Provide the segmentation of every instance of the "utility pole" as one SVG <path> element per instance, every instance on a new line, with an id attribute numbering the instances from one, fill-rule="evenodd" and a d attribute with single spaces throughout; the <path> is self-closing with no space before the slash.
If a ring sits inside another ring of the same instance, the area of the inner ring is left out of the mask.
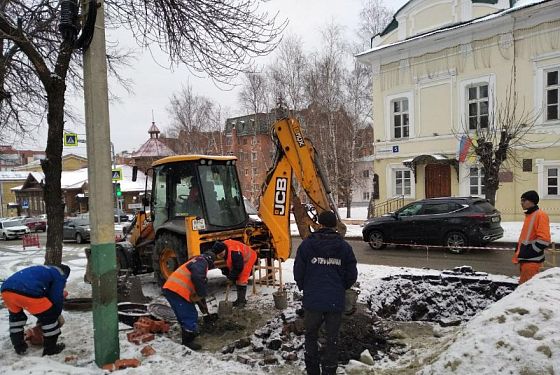
<path id="1" fill-rule="evenodd" d="M 91 261 L 95 358 L 96 364 L 101 367 L 118 359 L 120 355 L 119 349 L 117 307 L 117 279 L 113 209 L 112 172 L 108 98 L 104 11 L 104 0 L 97 0 L 97 15 L 95 23 L 95 31 L 90 45 L 84 53 L 84 93 L 86 124 L 88 165 L 90 222 L 91 228 Z M 82 1 L 83 10 L 87 11 L 87 1 Z"/>

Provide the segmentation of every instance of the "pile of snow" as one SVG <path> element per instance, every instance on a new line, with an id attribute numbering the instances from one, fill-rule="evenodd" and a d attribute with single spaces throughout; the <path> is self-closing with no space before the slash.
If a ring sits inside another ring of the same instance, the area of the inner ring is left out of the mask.
<path id="1" fill-rule="evenodd" d="M 469 322 L 446 351 L 440 355 L 436 362 L 420 371 L 421 375 L 436 374 L 555 374 L 560 373 L 560 341 L 558 337 L 560 322 L 560 268 L 552 268 L 538 275 L 528 282 L 520 286 L 511 294 L 492 305 Z"/>

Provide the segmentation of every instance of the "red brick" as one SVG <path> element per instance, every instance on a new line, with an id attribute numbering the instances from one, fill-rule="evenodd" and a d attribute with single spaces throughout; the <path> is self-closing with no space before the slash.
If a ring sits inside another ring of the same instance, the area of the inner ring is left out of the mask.
<path id="1" fill-rule="evenodd" d="M 146 357 L 150 356 L 156 353 L 156 352 L 150 345 L 146 345 L 141 351 L 141 354 Z"/>
<path id="2" fill-rule="evenodd" d="M 137 345 L 150 341 L 154 340 L 155 338 L 154 334 L 149 333 L 147 334 L 140 334 L 142 333 L 139 334 L 130 341 Z"/>
<path id="3" fill-rule="evenodd" d="M 144 333 L 148 333 L 152 332 L 152 324 L 144 321 L 138 321 L 134 323 L 134 329 L 135 331 Z"/>
<path id="4" fill-rule="evenodd" d="M 141 364 L 139 360 L 135 359 L 120 359 L 116 361 L 115 362 L 114 364 L 117 369 L 124 369 L 130 367 L 137 367 Z"/>
<path id="5" fill-rule="evenodd" d="M 111 372 L 115 370 L 116 368 L 114 363 L 110 363 L 112 364 L 107 364 L 102 367 L 103 370 L 106 370 Z"/>

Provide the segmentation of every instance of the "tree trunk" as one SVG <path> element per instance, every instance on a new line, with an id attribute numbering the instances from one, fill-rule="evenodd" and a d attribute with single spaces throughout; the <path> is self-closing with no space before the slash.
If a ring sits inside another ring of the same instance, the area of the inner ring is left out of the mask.
<path id="1" fill-rule="evenodd" d="M 45 175 L 44 195 L 48 224 L 45 264 L 60 264 L 62 260 L 62 252 L 64 209 L 64 203 L 62 197 L 61 182 L 63 141 L 65 90 L 66 88 L 63 80 L 53 84 L 51 88 L 47 89 L 48 115 L 47 114 L 48 130 L 47 146 L 45 153 L 47 157 L 40 162 Z"/>
<path id="2" fill-rule="evenodd" d="M 488 201 L 494 206 L 495 206 L 496 194 L 498 189 L 497 188 L 489 187 L 485 187 L 485 196 Z"/>

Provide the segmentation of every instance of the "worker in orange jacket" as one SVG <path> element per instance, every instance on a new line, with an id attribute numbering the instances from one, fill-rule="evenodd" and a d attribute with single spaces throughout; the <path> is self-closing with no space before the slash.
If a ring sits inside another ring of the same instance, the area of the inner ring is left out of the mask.
<path id="1" fill-rule="evenodd" d="M 198 350 L 202 347 L 193 341 L 197 334 L 197 325 L 198 315 L 195 304 L 198 305 L 203 313 L 208 317 L 208 309 L 205 298 L 207 294 L 207 271 L 214 268 L 215 253 L 209 252 L 206 253 L 192 258 L 184 264 L 178 267 L 168 278 L 163 287 L 163 294 L 169 302 L 182 328 L 182 344 L 194 350 Z"/>
<path id="2" fill-rule="evenodd" d="M 516 251 L 512 260 L 514 264 L 520 264 L 520 275 L 519 284 L 526 282 L 538 273 L 545 258 L 544 251 L 551 241 L 549 219 L 548 215 L 538 207 L 539 197 L 537 191 L 527 191 L 521 195 L 521 205 L 525 212 L 525 218 L 522 230 L 520 234 Z"/>
<path id="3" fill-rule="evenodd" d="M 224 272 L 228 279 L 228 286 L 236 283 L 237 295 L 237 299 L 232 305 L 242 308 L 246 305 L 246 295 L 248 280 L 251 275 L 252 268 L 257 259 L 257 253 L 248 246 L 241 242 L 229 239 L 229 240 L 215 242 L 212 248 L 218 259 L 225 259 L 227 268 Z"/>

